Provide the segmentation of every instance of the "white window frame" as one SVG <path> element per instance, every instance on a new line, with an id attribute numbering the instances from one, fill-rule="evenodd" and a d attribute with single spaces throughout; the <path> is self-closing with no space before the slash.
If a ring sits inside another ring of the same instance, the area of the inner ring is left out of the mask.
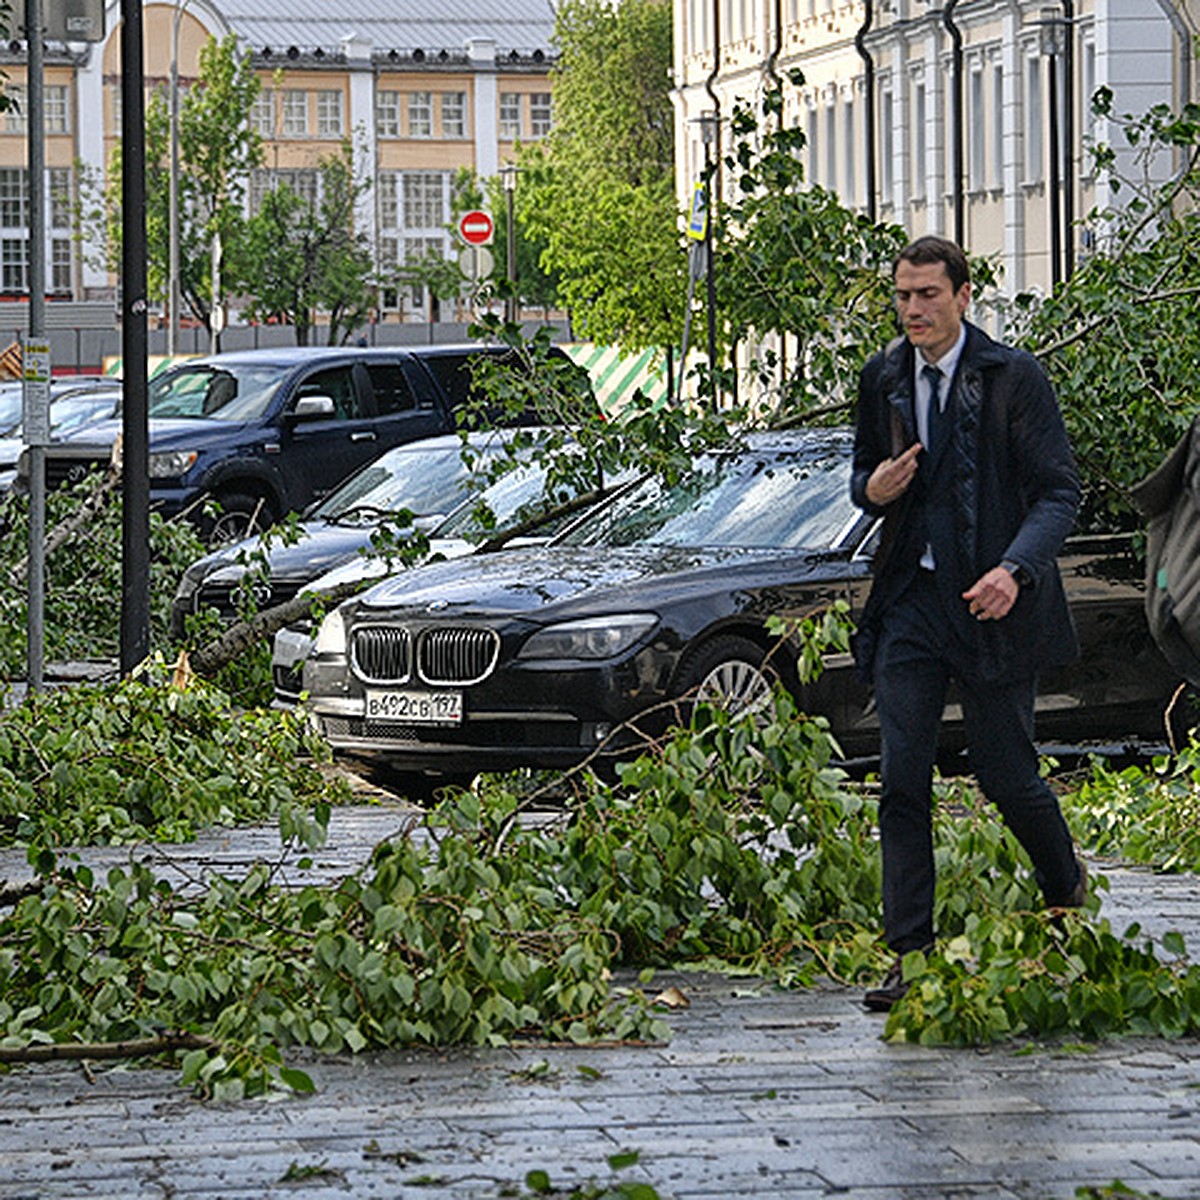
<path id="1" fill-rule="evenodd" d="M 281 126 L 282 137 L 288 138 L 309 137 L 309 94 L 306 90 L 290 88 L 281 90 L 282 121 Z"/>
<path id="2" fill-rule="evenodd" d="M 518 141 L 521 135 L 521 102 L 522 94 L 518 92 L 501 92 L 499 99 L 498 115 L 499 129 L 499 140 L 504 141 Z"/>
<path id="3" fill-rule="evenodd" d="M 442 93 L 440 99 L 440 120 L 441 138 L 448 140 L 464 140 L 467 136 L 467 97 L 464 91 Z"/>
<path id="4" fill-rule="evenodd" d="M 549 134 L 553 126 L 553 117 L 552 96 L 550 92 L 530 93 L 529 100 L 530 134 L 531 138 L 543 138 Z"/>
<path id="5" fill-rule="evenodd" d="M 407 135 L 410 139 L 425 140 L 433 137 L 433 96 L 431 91 L 415 91 L 407 94 Z"/>
<path id="6" fill-rule="evenodd" d="M 343 137 L 345 129 L 344 108 L 344 95 L 340 89 L 316 91 L 316 116 L 317 126 L 316 133 L 318 137 Z"/>

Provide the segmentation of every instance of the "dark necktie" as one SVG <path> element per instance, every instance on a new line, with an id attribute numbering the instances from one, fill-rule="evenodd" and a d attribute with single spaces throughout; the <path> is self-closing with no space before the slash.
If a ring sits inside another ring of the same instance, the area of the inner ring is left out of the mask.
<path id="1" fill-rule="evenodd" d="M 932 453 L 939 444 L 939 440 L 942 434 L 942 419 L 944 415 L 941 401 L 940 386 L 943 379 L 943 373 L 937 366 L 925 365 L 922 369 L 922 375 L 929 385 L 928 434 L 929 445 L 925 448 Z"/>

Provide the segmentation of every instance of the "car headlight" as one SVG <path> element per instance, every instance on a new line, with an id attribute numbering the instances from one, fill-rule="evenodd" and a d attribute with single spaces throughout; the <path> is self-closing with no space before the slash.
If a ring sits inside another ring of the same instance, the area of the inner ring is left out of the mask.
<path id="1" fill-rule="evenodd" d="M 591 618 L 557 624 L 533 634 L 520 650 L 518 657 L 528 659 L 575 659 L 598 660 L 616 656 L 630 647 L 657 624 L 658 619 L 654 614 L 642 613 Z"/>
<path id="2" fill-rule="evenodd" d="M 149 454 L 149 476 L 153 479 L 181 477 L 194 465 L 198 457 L 198 451 L 168 451 Z"/>
<path id="3" fill-rule="evenodd" d="M 337 609 L 325 617 L 320 627 L 314 647 L 315 655 L 345 656 L 347 648 L 347 638 L 345 620 Z"/>

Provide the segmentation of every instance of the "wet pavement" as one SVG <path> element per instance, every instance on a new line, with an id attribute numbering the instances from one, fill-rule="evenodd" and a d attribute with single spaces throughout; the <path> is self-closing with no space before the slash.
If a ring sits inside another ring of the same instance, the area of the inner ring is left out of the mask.
<path id="1" fill-rule="evenodd" d="M 177 1072 L 101 1064 L 22 1067 L 0 1077 L 0 1200 L 70 1197 L 381 1197 L 390 1200 L 527 1196 L 526 1173 L 545 1170 L 558 1196 L 588 1196 L 588 1182 L 641 1181 L 665 1200 L 844 1197 L 853 1200 L 959 1200 L 966 1197 L 1054 1200 L 1115 1181 L 1166 1198 L 1200 1197 L 1200 1043 L 1133 1038 L 1090 1046 L 961 1050 L 889 1045 L 880 1039 L 883 1018 L 860 1009 L 858 992 L 832 985 L 789 993 L 757 980 L 660 972 L 654 986 L 678 988 L 690 1003 L 670 1013 L 673 1038 L 662 1045 L 572 1048 L 529 1044 L 492 1050 L 414 1051 L 297 1059 L 318 1085 L 316 1095 L 221 1105 L 202 1105 L 177 1083 Z M 1100 866 L 1112 885 L 1103 909 L 1118 933 L 1135 921 L 1150 933 L 1180 929 L 1191 948 L 1200 944 L 1200 899 L 1194 879 Z M 335 876 L 362 863 L 375 842 L 407 826 L 413 814 L 397 804 L 335 809 L 327 847 L 309 870 L 292 863 L 295 880 Z M 279 850 L 273 828 L 218 833 L 165 853 L 182 879 L 210 869 L 229 871 Z M 28 876 L 20 851 L 0 851 L 0 882 Z M 130 851 L 93 851 L 89 861 L 118 861 Z M 626 1151 L 635 1162 L 612 1171 L 608 1159 Z"/>

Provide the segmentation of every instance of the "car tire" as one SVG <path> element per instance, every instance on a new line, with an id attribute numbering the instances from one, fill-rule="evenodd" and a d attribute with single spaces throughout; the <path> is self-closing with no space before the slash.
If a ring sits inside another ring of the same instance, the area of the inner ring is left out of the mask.
<path id="1" fill-rule="evenodd" d="M 275 515 L 268 501 L 263 497 L 242 493 L 231 492 L 217 495 L 214 499 L 221 510 L 207 517 L 202 532 L 205 542 L 211 546 L 219 546 L 261 533 L 274 524 Z"/>
<path id="2" fill-rule="evenodd" d="M 735 715 L 747 712 L 757 713 L 767 710 L 771 703 L 773 686 L 779 679 L 779 672 L 766 662 L 767 654 L 763 647 L 745 637 L 730 634 L 716 637 L 687 654 L 679 666 L 675 695 L 692 703 L 718 704 Z"/>

